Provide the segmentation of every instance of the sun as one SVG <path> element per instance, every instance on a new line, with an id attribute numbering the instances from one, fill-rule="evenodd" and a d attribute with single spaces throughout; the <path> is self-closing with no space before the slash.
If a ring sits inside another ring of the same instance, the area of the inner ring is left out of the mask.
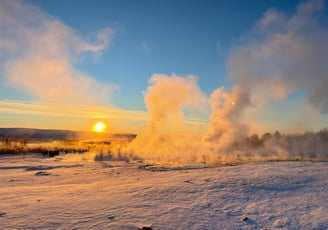
<path id="1" fill-rule="evenodd" d="M 99 133 L 104 132 L 104 131 L 106 128 L 106 124 L 103 122 L 96 122 L 98 123 L 94 124 L 93 129 L 94 132 L 98 132 Z"/>

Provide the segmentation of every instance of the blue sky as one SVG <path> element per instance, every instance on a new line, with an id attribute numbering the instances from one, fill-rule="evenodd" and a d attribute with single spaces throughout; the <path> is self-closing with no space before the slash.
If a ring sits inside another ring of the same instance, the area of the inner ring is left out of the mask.
<path id="1" fill-rule="evenodd" d="M 240 84 L 248 90 L 251 98 L 260 105 L 250 108 L 246 120 L 258 119 L 259 127 L 273 128 L 285 126 L 317 129 L 327 124 L 327 116 L 324 89 L 318 89 L 321 85 L 325 85 L 326 68 L 318 63 L 326 57 L 324 53 L 325 47 L 311 45 L 316 42 L 321 43 L 326 37 L 328 23 L 324 0 L 297 1 L 273 0 L 247 0 L 216 1 L 172 0 L 165 1 L 153 0 L 128 1 L 124 0 L 70 0 L 64 1 L 42 0 L 27 0 L 14 3 L 5 0 L 0 7 L 6 15 L 0 26 L 3 34 L 0 38 L 0 49 L 5 49 L 0 58 L 1 75 L 0 98 L 3 108 L 1 126 L 37 126 L 54 128 L 49 124 L 55 116 L 59 125 L 64 119 L 64 115 L 52 114 L 51 120 L 43 117 L 51 103 L 104 106 L 110 108 L 96 107 L 96 118 L 80 121 L 88 124 L 106 112 L 109 108 L 117 114 L 133 117 L 135 112 L 145 122 L 147 118 L 143 92 L 145 92 L 153 75 L 158 73 L 170 76 L 174 74 L 181 76 L 194 75 L 198 77 L 198 85 L 205 95 L 209 96 L 214 90 L 223 86 L 228 90 Z M 23 111 L 26 107 L 25 102 L 30 103 L 34 111 L 27 115 Z M 291 39 L 282 44 L 280 40 L 276 40 L 277 34 Z M 291 50 L 292 55 L 280 52 L 283 47 Z M 86 116 L 74 114 L 65 120 L 69 123 L 72 118 Z M 64 88 L 63 93 L 54 86 L 59 82 Z M 315 39 L 307 37 L 307 31 L 313 32 Z M 307 111 L 304 116 L 294 118 L 303 110 Z M 57 80 L 53 78 L 59 70 L 61 77 Z M 311 63 L 308 68 L 297 68 L 307 63 Z M 77 129 L 86 129 L 77 125 L 68 128 Z M 84 97 L 78 97 L 86 91 L 91 93 Z M 299 48 L 304 46 L 306 51 L 302 55 Z M 201 119 L 208 121 L 208 112 Z M 314 81 L 307 80 L 314 74 L 319 75 L 313 77 Z M 42 126 L 37 122 L 45 119 Z M 312 121 L 311 117 L 317 117 L 316 122 Z M 263 59 L 257 58 L 266 53 Z M 278 44 L 278 49 L 271 48 Z M 296 69 L 304 73 L 299 74 Z M 308 106 L 312 103 L 314 108 Z"/>
<path id="2" fill-rule="evenodd" d="M 287 12 L 295 11 L 295 5 L 300 1 L 279 1 L 275 0 L 267 1 L 154 1 L 77 1 L 63 1 L 59 3 L 55 1 L 42 0 L 31 2 L 70 26 L 83 36 L 92 37 L 102 28 L 108 26 L 114 29 L 115 33 L 113 41 L 109 48 L 99 57 L 89 56 L 77 64 L 79 69 L 88 73 L 99 81 L 117 84 L 120 88 L 113 93 L 111 101 L 114 105 L 128 109 L 145 110 L 142 92 L 147 88 L 148 82 L 152 74 L 157 73 L 185 75 L 190 74 L 198 76 L 201 89 L 209 94 L 216 88 L 229 83 L 226 79 L 226 61 L 230 51 L 236 46 L 242 37 L 263 14 L 268 9 L 274 7 Z"/>

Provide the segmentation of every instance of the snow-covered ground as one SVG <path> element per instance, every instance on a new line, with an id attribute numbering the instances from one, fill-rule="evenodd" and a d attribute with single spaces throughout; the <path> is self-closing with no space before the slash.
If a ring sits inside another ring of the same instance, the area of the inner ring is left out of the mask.
<path id="1" fill-rule="evenodd" d="M 138 229 L 149 226 L 153 229 L 328 229 L 328 162 L 273 162 L 253 163 L 223 167 L 179 170 L 165 167 L 148 167 L 140 162 L 118 162 L 104 161 L 94 162 L 78 160 L 71 161 L 61 156 L 56 158 L 41 158 L 34 156 L 1 156 L 0 161 L 0 229 Z"/>

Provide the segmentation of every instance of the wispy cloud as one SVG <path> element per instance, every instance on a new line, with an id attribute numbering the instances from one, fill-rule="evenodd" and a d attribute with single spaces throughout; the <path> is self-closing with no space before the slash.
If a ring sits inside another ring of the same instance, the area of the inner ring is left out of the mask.
<path id="1" fill-rule="evenodd" d="M 151 51 L 151 45 L 150 47 L 149 43 L 145 42 L 142 42 L 141 45 L 141 47 L 145 53 L 150 53 Z"/>
<path id="2" fill-rule="evenodd" d="M 78 60 L 81 54 L 94 54 L 99 55 L 108 48 L 115 32 L 110 28 L 105 28 L 99 32 L 94 42 L 87 41 L 70 27 L 58 19 L 29 4 L 25 1 L 18 0 L 16 1 L 0 1 L 0 67 L 3 71 L 1 75 L 8 86 L 27 92 L 36 97 L 37 100 L 48 102 L 79 104 L 107 104 L 112 90 L 115 86 L 99 82 L 89 75 L 78 70 L 74 65 Z"/>

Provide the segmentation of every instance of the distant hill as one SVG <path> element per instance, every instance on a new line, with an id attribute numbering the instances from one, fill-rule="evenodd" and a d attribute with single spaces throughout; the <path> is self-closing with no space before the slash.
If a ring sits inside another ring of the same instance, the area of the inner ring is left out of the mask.
<path id="1" fill-rule="evenodd" d="M 78 131 L 66 130 L 44 129 L 22 128 L 0 128 L 0 139 L 7 138 L 16 138 L 32 140 L 38 141 L 39 140 L 45 141 L 46 140 L 56 140 L 79 139 L 108 139 L 119 138 L 117 139 L 125 138 L 132 139 L 137 136 L 134 134 L 120 134 L 100 133 L 88 132 Z"/>

